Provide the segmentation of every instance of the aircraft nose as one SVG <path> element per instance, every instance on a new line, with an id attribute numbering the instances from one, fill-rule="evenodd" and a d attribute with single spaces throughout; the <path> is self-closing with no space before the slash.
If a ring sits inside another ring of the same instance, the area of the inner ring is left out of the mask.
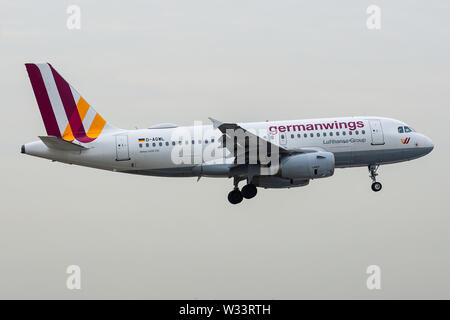
<path id="1" fill-rule="evenodd" d="M 424 146 L 427 152 L 427 154 L 431 152 L 434 148 L 434 145 L 432 141 L 429 137 L 425 136 L 424 137 Z"/>

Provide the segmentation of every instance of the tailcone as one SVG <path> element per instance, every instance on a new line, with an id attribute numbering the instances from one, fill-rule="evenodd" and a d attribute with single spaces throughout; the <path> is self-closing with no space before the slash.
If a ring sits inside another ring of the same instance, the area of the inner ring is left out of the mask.
<path id="1" fill-rule="evenodd" d="M 55 152 L 51 150 L 41 141 L 37 141 L 33 142 L 27 143 L 21 146 L 21 153 L 24 154 L 45 158 L 52 159 L 54 155 Z"/>

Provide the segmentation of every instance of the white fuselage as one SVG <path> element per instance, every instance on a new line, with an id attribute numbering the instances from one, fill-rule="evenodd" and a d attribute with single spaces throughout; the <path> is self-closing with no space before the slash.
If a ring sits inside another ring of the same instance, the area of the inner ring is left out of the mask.
<path id="1" fill-rule="evenodd" d="M 132 130 L 121 130 L 109 133 L 105 133 L 89 144 L 88 149 L 81 151 L 65 151 L 49 148 L 41 141 L 26 144 L 23 151 L 27 154 L 67 163 L 114 171 L 148 175 L 171 176 L 228 176 L 223 170 L 198 170 L 202 167 L 215 166 L 234 162 L 231 154 L 220 146 L 219 139 L 222 133 L 211 125 L 179 127 L 166 127 Z M 433 147 L 431 140 L 424 135 L 414 131 L 400 132 L 399 127 L 405 127 L 405 123 L 393 119 L 374 117 L 349 117 L 347 118 L 336 118 L 246 123 L 238 124 L 244 129 L 255 132 L 258 136 L 290 150 L 303 149 L 315 149 L 333 153 L 335 158 L 335 166 L 339 168 L 394 163 L 418 158 L 430 152 Z"/>

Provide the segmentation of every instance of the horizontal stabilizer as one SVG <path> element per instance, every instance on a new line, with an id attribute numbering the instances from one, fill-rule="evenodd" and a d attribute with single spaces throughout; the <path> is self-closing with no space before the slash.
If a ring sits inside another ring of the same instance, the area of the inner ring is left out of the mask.
<path id="1" fill-rule="evenodd" d="M 48 148 L 57 149 L 65 151 L 81 151 L 87 149 L 86 147 L 73 143 L 57 137 L 53 136 L 39 136 L 39 137 L 42 141 Z"/>

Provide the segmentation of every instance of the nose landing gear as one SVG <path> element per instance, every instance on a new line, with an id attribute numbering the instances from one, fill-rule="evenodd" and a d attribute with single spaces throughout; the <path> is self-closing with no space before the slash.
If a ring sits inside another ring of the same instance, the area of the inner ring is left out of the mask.
<path id="1" fill-rule="evenodd" d="M 374 182 L 373 184 L 372 182 L 371 189 L 375 192 L 377 192 L 381 190 L 382 188 L 382 184 L 379 182 Z"/>
<path id="2" fill-rule="evenodd" d="M 376 181 L 377 171 L 379 167 L 379 165 L 369 165 L 368 170 L 369 168 L 370 175 L 370 179 L 371 177 L 373 184 L 372 182 L 371 189 L 375 192 L 377 192 L 381 190 L 382 189 L 382 185 L 381 183 Z"/>

